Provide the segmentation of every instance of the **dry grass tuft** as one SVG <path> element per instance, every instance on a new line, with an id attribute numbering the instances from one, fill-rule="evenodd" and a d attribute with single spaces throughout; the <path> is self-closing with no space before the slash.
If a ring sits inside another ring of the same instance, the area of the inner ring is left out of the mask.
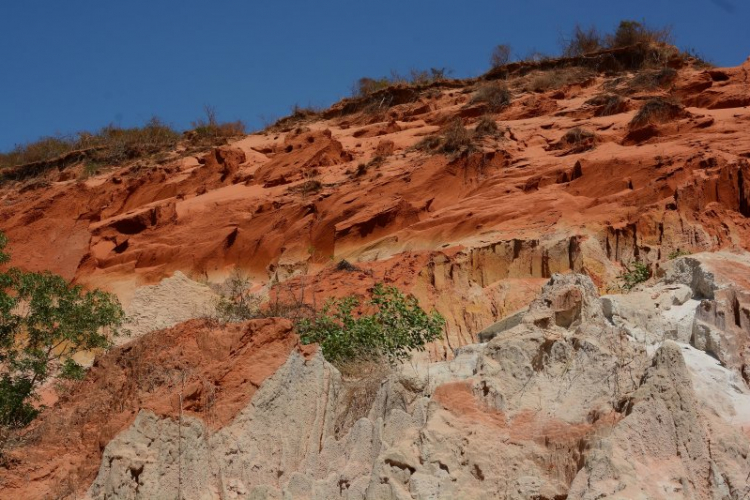
<path id="1" fill-rule="evenodd" d="M 615 115 L 627 111 L 628 107 L 627 100 L 616 94 L 601 94 L 591 99 L 587 100 L 585 104 L 596 108 L 595 115 L 599 117 Z"/>
<path id="2" fill-rule="evenodd" d="M 629 124 L 630 129 L 637 129 L 652 124 L 664 123 L 677 118 L 682 115 L 684 111 L 682 105 L 677 101 L 670 98 L 656 97 L 650 99 L 645 103 L 634 117 Z"/>
<path id="3" fill-rule="evenodd" d="M 587 68 L 571 66 L 572 67 L 554 69 L 540 72 L 533 75 L 524 86 L 524 90 L 534 92 L 543 92 L 551 90 L 556 90 L 568 85 L 582 84 L 594 77 L 596 73 L 592 70 Z"/>
<path id="4" fill-rule="evenodd" d="M 485 103 L 487 107 L 487 111 L 491 113 L 497 112 L 508 106 L 511 101 L 511 93 L 505 85 L 495 83 L 491 83 L 481 86 L 471 99 L 469 104 Z"/>

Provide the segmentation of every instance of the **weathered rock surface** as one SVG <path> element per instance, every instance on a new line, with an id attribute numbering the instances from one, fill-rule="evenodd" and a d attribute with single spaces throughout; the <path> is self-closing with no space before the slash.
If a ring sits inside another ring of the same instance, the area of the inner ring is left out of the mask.
<path id="1" fill-rule="evenodd" d="M 48 269 L 85 284 L 108 288 L 126 298 L 139 286 L 156 284 L 177 272 L 221 282 L 236 266 L 264 284 L 315 275 L 324 296 L 338 293 L 325 285 L 332 261 L 346 260 L 415 294 L 426 307 L 435 306 L 449 321 L 445 342 L 431 352 L 435 360 L 457 348 L 477 341 L 477 332 L 524 306 L 553 273 L 574 271 L 588 274 L 601 291 L 622 271 L 620 265 L 640 260 L 656 267 L 675 251 L 710 251 L 729 248 L 748 249 L 750 205 L 747 126 L 750 110 L 746 105 L 748 62 L 736 68 L 679 67 L 674 88 L 658 90 L 681 98 L 687 107 L 681 118 L 653 128 L 652 136 L 629 140 L 629 123 L 646 96 L 628 94 L 627 87 L 638 74 L 586 76 L 584 81 L 543 92 L 527 91 L 528 78 L 545 77 L 541 72 L 509 79 L 514 98 L 506 109 L 490 116 L 503 125 L 501 137 L 486 136 L 476 143 L 479 152 L 454 158 L 429 154 L 412 147 L 458 116 L 471 131 L 478 123 L 481 106 L 466 106 L 486 82 L 470 81 L 437 84 L 423 91 L 400 87 L 382 92 L 391 107 L 373 115 L 346 101 L 317 116 L 293 117 L 286 124 L 190 157 L 175 150 L 169 160 L 123 166 L 82 181 L 54 176 L 31 191 L 21 184 L 0 186 L 0 228 L 9 236 L 15 264 L 30 269 Z M 616 92 L 627 104 L 605 117 L 588 102 Z M 567 144 L 575 129 L 593 131 L 593 143 Z M 699 334 L 710 344 L 714 335 L 707 330 Z M 707 324 L 720 312 L 706 310 Z"/>
<path id="2" fill-rule="evenodd" d="M 490 342 L 459 348 L 453 361 L 408 364 L 379 382 L 360 419 L 347 419 L 358 383 L 346 380 L 318 354 L 308 359 L 294 352 L 228 425 L 216 431 L 192 416 L 165 419 L 145 410 L 105 448 L 99 474 L 88 492 L 89 498 L 167 498 L 179 491 L 183 498 L 334 499 L 577 498 L 668 499 L 739 498 L 750 492 L 746 478 L 750 472 L 750 391 L 744 381 L 705 353 L 690 346 L 668 316 L 674 307 L 699 304 L 689 286 L 663 283 L 625 296 L 609 296 L 600 300 L 591 279 L 579 274 L 554 275 L 515 325 L 496 332 Z"/>

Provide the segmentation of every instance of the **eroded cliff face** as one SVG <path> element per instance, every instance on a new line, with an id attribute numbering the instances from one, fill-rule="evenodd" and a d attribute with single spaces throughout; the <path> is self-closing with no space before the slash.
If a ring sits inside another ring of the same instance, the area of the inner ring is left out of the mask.
<path id="1" fill-rule="evenodd" d="M 740 498 L 750 492 L 750 389 L 741 377 L 742 367 L 721 364 L 707 351 L 698 334 L 685 338 L 675 324 L 687 325 L 699 333 L 705 322 L 700 313 L 712 299 L 702 297 L 706 286 L 718 291 L 737 287 L 737 282 L 718 281 L 700 257 L 678 260 L 665 282 L 625 295 L 600 299 L 590 278 L 578 274 L 554 275 L 515 326 L 494 331 L 490 342 L 462 347 L 452 361 L 405 365 L 380 380 L 360 418 L 348 419 L 350 412 L 363 410 L 351 397 L 358 390 L 318 354 L 307 358 L 294 351 L 230 423 L 218 430 L 196 417 L 163 418 L 146 409 L 104 449 L 100 469 L 87 498 L 429 499 L 560 498 Z M 723 262 L 742 267 L 748 258 L 723 254 Z M 715 335 L 724 338 L 739 333 L 713 324 Z M 650 319 L 647 339 L 636 334 L 645 317 Z M 749 331 L 745 327 L 741 334 L 747 342 Z"/>
<path id="2" fill-rule="evenodd" d="M 314 117 L 293 117 L 274 128 L 190 157 L 175 150 L 166 162 L 118 166 L 84 180 L 72 180 L 69 171 L 50 174 L 46 181 L 0 187 L 0 229 L 9 235 L 14 264 L 31 269 L 50 269 L 76 281 L 113 290 L 125 303 L 133 336 L 111 352 L 97 358 L 86 380 L 59 393 L 47 388 L 43 397 L 50 408 L 10 446 L 0 470 L 0 497 L 32 499 L 438 499 L 744 498 L 750 494 L 750 210 L 749 61 L 736 68 L 704 69 L 682 64 L 671 84 L 642 87 L 643 74 L 591 74 L 551 90 L 529 90 L 544 71 L 509 75 L 512 104 L 497 112 L 475 98 L 492 78 L 384 90 L 389 106 L 373 110 L 349 99 Z M 362 293 L 378 282 L 396 285 L 447 317 L 446 337 L 402 367 L 372 370 L 365 376 L 343 375 L 310 346 L 300 346 L 289 320 L 267 319 L 225 326 L 208 319 L 216 305 L 214 288 L 235 268 L 248 273 L 257 292 L 319 306 L 327 298 Z M 431 154 L 418 144 L 458 118 L 470 131 L 491 119 L 499 128 L 456 154 Z M 635 127 L 628 125 L 645 101 L 656 96 L 679 98 L 683 104 L 672 120 Z M 619 293 L 617 276 L 635 260 L 649 264 L 656 278 L 627 294 Z M 621 96 L 615 110 L 603 105 L 613 93 Z"/>
<path id="3" fill-rule="evenodd" d="M 318 115 L 287 119 L 282 125 L 210 151 L 185 157 L 178 149 L 164 162 L 119 167 L 82 181 L 72 180 L 69 171 L 53 174 L 43 183 L 5 185 L 1 190 L 0 227 L 10 238 L 16 264 L 33 269 L 49 269 L 77 281 L 111 289 L 128 302 L 139 286 L 155 284 L 179 271 L 190 277 L 221 281 L 235 267 L 250 273 L 260 286 L 305 275 L 308 282 L 343 258 L 416 294 L 426 306 L 436 306 L 449 320 L 448 336 L 435 355 L 475 341 L 478 330 L 527 303 L 554 272 L 586 272 L 602 291 L 609 287 L 624 265 L 639 260 L 657 267 L 672 253 L 747 247 L 750 209 L 747 123 L 750 119 L 746 96 L 750 93 L 747 63 L 735 68 L 705 69 L 682 64 L 668 85 L 644 85 L 649 73 L 612 76 L 590 73 L 549 90 L 539 90 L 533 82 L 548 76 L 544 71 L 508 75 L 513 102 L 498 112 L 476 98 L 492 77 L 414 89 L 394 88 L 386 92 L 388 107 L 362 109 L 355 101 L 345 101 Z M 484 115 L 495 122 L 499 131 L 475 140 L 474 150 L 455 155 L 432 155 L 414 146 L 458 117 L 471 131 Z M 672 120 L 634 129 L 628 123 L 650 97 L 677 96 L 686 106 Z M 602 102 L 616 94 L 619 106 L 604 110 Z M 457 302 L 469 304 L 465 310 L 451 305 Z"/>

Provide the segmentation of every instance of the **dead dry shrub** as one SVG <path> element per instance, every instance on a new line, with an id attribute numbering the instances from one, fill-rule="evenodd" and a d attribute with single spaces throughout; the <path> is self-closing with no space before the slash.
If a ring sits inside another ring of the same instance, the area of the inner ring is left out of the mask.
<path id="1" fill-rule="evenodd" d="M 652 124 L 664 123 L 679 117 L 683 114 L 683 107 L 679 102 L 672 98 L 654 97 L 645 102 L 638 112 L 629 123 L 630 129 L 637 129 Z"/>
<path id="2" fill-rule="evenodd" d="M 635 75 L 627 84 L 627 90 L 631 92 L 654 90 L 661 88 L 667 88 L 673 84 L 677 78 L 678 72 L 672 68 L 666 67 L 658 69 L 642 71 Z"/>
<path id="3" fill-rule="evenodd" d="M 217 114 L 214 107 L 209 106 L 205 106 L 205 117 L 200 118 L 192 123 L 193 128 L 192 132 L 189 136 L 192 142 L 202 145 L 207 143 L 213 145 L 221 144 L 228 139 L 245 135 L 246 131 L 245 125 L 242 121 L 226 122 L 220 122 L 217 117 Z"/>
<path id="4" fill-rule="evenodd" d="M 251 319 L 257 318 L 261 316 L 260 308 L 262 301 L 261 297 L 250 292 L 252 282 L 247 275 L 236 267 L 222 285 L 214 287 L 219 294 L 215 304 L 215 315 L 217 320 L 223 323 L 245 321 Z"/>
<path id="5" fill-rule="evenodd" d="M 368 416 L 375 403 L 378 393 L 392 371 L 387 361 L 379 359 L 368 359 L 345 362 L 337 365 L 342 377 L 343 386 L 338 407 L 344 410 L 337 415 L 334 431 L 337 439 L 343 437 L 357 421 Z"/>
<path id="6" fill-rule="evenodd" d="M 80 132 L 71 136 L 46 137 L 34 142 L 18 146 L 7 153 L 0 153 L 0 169 L 7 169 L 1 177 L 17 180 L 38 176 L 53 168 L 62 169 L 69 165 L 84 162 L 87 171 L 92 171 L 101 166 L 118 164 L 128 160 L 146 157 L 169 151 L 176 145 L 181 137 L 179 133 L 157 118 L 153 118 L 142 127 L 123 128 L 115 125 L 107 125 L 95 133 Z"/>
<path id="7" fill-rule="evenodd" d="M 572 33 L 569 37 L 562 40 L 563 50 L 563 57 L 579 57 L 583 55 L 601 50 L 603 47 L 603 38 L 595 27 L 583 28 L 579 25 L 576 25 Z"/>
<path id="8" fill-rule="evenodd" d="M 316 107 L 310 106 L 306 107 L 302 107 L 295 103 L 291 110 L 291 114 L 278 120 L 272 124 L 266 127 L 267 131 L 289 132 L 304 123 L 314 121 L 321 116 L 322 110 Z"/>
<path id="9" fill-rule="evenodd" d="M 538 72 L 529 78 L 523 90 L 534 92 L 542 92 L 559 89 L 565 86 L 584 83 L 595 76 L 595 72 L 591 69 L 574 66 L 564 68 L 560 68 Z"/>
<path id="10" fill-rule="evenodd" d="M 429 136 L 417 143 L 415 148 L 433 154 L 445 154 L 452 158 L 472 153 L 476 148 L 474 141 L 474 134 L 465 127 L 460 119 L 455 119 L 444 128 L 439 135 L 435 135 Z"/>
<path id="11" fill-rule="evenodd" d="M 613 34 L 606 36 L 606 43 L 608 47 L 613 48 L 627 47 L 639 44 L 670 44 L 674 41 L 671 27 L 665 27 L 657 28 L 647 25 L 644 21 L 622 20 Z"/>
<path id="12" fill-rule="evenodd" d="M 496 136 L 500 134 L 499 128 L 496 122 L 491 116 L 483 115 L 478 122 L 474 130 L 474 136 L 477 137 L 492 136 Z"/>
<path id="13" fill-rule="evenodd" d="M 580 127 L 576 127 L 567 131 L 559 141 L 552 145 L 549 149 L 552 150 L 564 150 L 566 155 L 584 152 L 594 148 L 596 144 L 596 135 L 590 131 Z"/>
<path id="14" fill-rule="evenodd" d="M 627 102 L 623 97 L 615 94 L 600 94 L 585 102 L 585 104 L 596 108 L 595 115 L 599 117 L 615 115 L 626 111 L 628 107 Z"/>
<path id="15" fill-rule="evenodd" d="M 491 113 L 496 113 L 509 105 L 511 101 L 511 93 L 506 85 L 495 83 L 490 83 L 480 87 L 471 99 L 469 104 L 485 103 L 487 108 L 487 111 Z"/>
<path id="16" fill-rule="evenodd" d="M 491 69 L 495 69 L 506 65 L 510 62 L 511 56 L 511 46 L 508 44 L 501 44 L 496 46 L 491 53 L 490 62 Z"/>

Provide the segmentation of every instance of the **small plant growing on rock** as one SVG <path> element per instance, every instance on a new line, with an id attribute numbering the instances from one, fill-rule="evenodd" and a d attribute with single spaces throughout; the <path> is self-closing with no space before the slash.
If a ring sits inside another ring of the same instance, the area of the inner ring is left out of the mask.
<path id="1" fill-rule="evenodd" d="M 676 118 L 683 114 L 683 108 L 676 100 L 668 98 L 656 97 L 649 100 L 645 103 L 634 117 L 629 124 L 631 129 L 641 128 L 654 123 L 663 123 Z"/>
<path id="2" fill-rule="evenodd" d="M 485 115 L 481 117 L 474 130 L 474 136 L 477 137 L 492 136 L 496 136 L 500 135 L 499 127 L 495 121 L 489 116 Z"/>
<path id="3" fill-rule="evenodd" d="M 373 288 L 370 300 L 363 306 L 355 295 L 329 301 L 320 313 L 312 318 L 304 318 L 297 322 L 296 328 L 304 344 L 318 343 L 324 356 L 330 363 L 339 364 L 359 360 L 371 360 L 385 358 L 391 365 L 408 358 L 411 350 L 423 350 L 426 344 L 440 338 L 445 324 L 444 318 L 438 312 L 426 313 L 413 296 L 405 296 L 396 287 L 386 287 L 379 283 Z"/>
<path id="4" fill-rule="evenodd" d="M 495 83 L 490 83 L 479 88 L 479 89 L 471 99 L 470 104 L 485 103 L 488 111 L 492 113 L 498 112 L 510 104 L 511 100 L 511 94 L 507 87 L 503 85 Z"/>
<path id="5" fill-rule="evenodd" d="M 446 154 L 453 158 L 473 152 L 476 148 L 474 144 L 474 134 L 465 127 L 460 119 L 456 119 L 443 129 L 440 135 L 427 136 L 414 147 L 419 150 L 426 151 L 433 154 Z"/>
<path id="6" fill-rule="evenodd" d="M 668 259 L 670 260 L 674 260 L 680 257 L 690 255 L 690 252 L 679 249 L 673 251 L 668 255 Z"/>
<path id="7" fill-rule="evenodd" d="M 225 323 L 243 321 L 259 317 L 260 315 L 261 298 L 257 295 L 250 293 L 250 280 L 248 276 L 241 272 L 235 269 L 226 280 L 220 292 L 219 297 L 216 302 L 216 316 L 218 320 Z"/>
<path id="8" fill-rule="evenodd" d="M 615 115 L 626 111 L 628 107 L 626 100 L 618 95 L 614 94 L 602 94 L 588 100 L 587 100 L 585 104 L 596 108 L 595 115 L 599 117 Z"/>
<path id="9" fill-rule="evenodd" d="M 637 261 L 631 266 L 625 265 L 626 271 L 620 275 L 620 279 L 624 282 L 622 286 L 625 290 L 630 290 L 640 283 L 647 281 L 650 277 L 651 274 L 648 265 L 642 262 Z"/>

